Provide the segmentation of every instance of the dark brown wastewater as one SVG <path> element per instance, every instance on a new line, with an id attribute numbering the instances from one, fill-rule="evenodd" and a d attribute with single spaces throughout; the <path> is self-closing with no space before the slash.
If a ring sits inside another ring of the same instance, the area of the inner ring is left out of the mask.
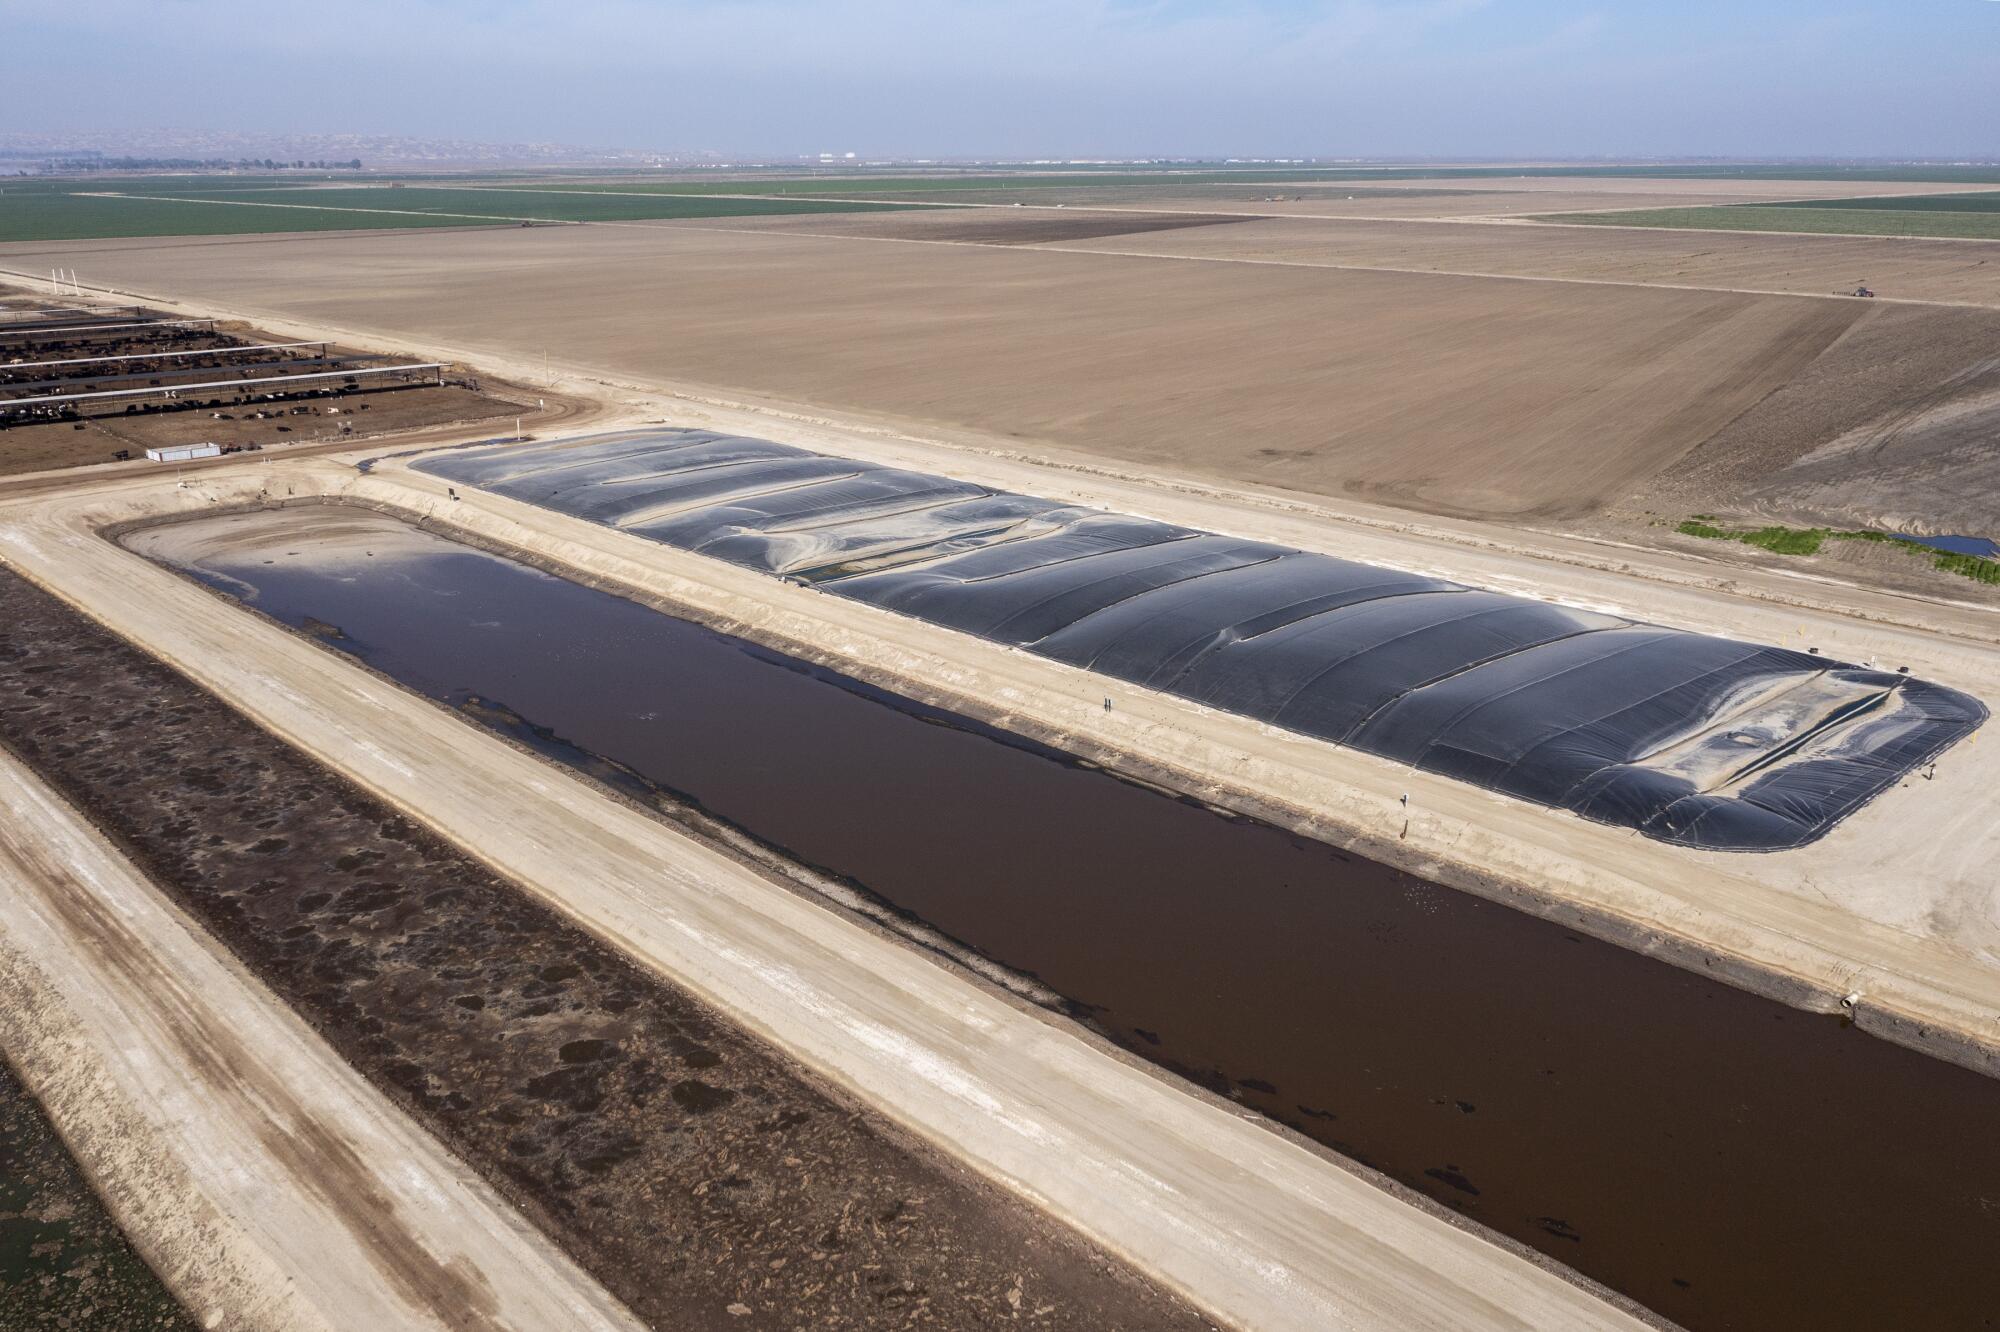
<path id="1" fill-rule="evenodd" d="M 1692 1329 L 1973 1328 L 2000 1326 L 2000 1083 L 1891 1045 L 1827 1017 L 1811 1016 L 1284 832 L 1147 790 L 1023 741 L 512 561 L 441 541 L 419 548 L 385 520 L 379 556 L 329 560 L 280 540 L 201 556 L 196 573 L 431 697 L 630 789 L 652 783 L 807 864 L 839 875 L 1011 969 L 1038 978 L 1112 1039 L 1562 1261 Z"/>

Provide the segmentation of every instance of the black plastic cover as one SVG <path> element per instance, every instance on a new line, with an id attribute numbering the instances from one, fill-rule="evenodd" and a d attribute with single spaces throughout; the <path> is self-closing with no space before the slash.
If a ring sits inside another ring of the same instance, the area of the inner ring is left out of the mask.
<path id="1" fill-rule="evenodd" d="M 1806 844 L 1985 721 L 1987 708 L 1961 691 L 1806 654 L 1672 629 L 1332 557 L 988 489 L 970 483 L 706 431 L 651 430 L 578 441 L 458 449 L 418 461 L 417 469 L 1028 651 L 1671 843 L 1714 850 L 1778 850 Z"/>

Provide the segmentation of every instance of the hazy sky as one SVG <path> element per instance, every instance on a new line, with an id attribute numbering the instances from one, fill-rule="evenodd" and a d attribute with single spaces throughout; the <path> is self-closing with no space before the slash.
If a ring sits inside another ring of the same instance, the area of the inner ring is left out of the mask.
<path id="1" fill-rule="evenodd" d="M 1973 0 L 1023 0 L 1009 4 L 962 0 L 322 0 L 318 3 L 222 0 L 0 0 L 0 43 L 6 48 L 0 129 L 25 131 L 142 126 L 409 135 L 766 153 L 1089 155 L 2000 154 L 2000 1 Z"/>

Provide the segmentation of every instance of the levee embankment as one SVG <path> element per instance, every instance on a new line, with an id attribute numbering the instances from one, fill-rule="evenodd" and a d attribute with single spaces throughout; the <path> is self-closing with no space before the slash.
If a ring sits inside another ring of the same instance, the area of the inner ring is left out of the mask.
<path id="1" fill-rule="evenodd" d="M 2000 777 L 2000 749 L 1960 745 L 1927 775 L 1892 789 L 1817 845 L 1773 856 L 1724 856 L 1662 846 L 1195 705 L 910 621 L 569 519 L 443 484 L 390 460 L 360 478 L 329 473 L 325 484 L 340 495 L 405 511 L 619 589 L 653 597 L 718 627 L 1155 782 L 1735 982 L 1801 1007 L 1846 1014 L 1892 1038 L 1988 1069 L 2000 1044 L 2000 968 L 1993 963 L 2000 935 L 1980 791 Z M 1757 640 L 1816 646 L 1849 660 L 1898 665 L 1984 698 L 2000 697 L 2000 663 L 1984 644 L 1802 609 L 1734 600 L 1700 589 L 1431 546 L 1383 534 L 1334 532 L 1299 523 L 1285 529 L 1307 548 L 1338 549 L 1351 540 L 1369 559 L 1404 557 L 1396 566 L 1621 614 Z M 1068 478 L 1064 493 L 1090 495 L 1092 480 Z"/>
<path id="2" fill-rule="evenodd" d="M 140 529 L 124 539 L 443 705 L 679 820 L 720 826 L 735 844 L 767 847 L 773 863 L 819 866 L 807 882 L 845 904 L 865 896 L 875 918 L 993 978 L 1032 976 L 1016 988 L 1162 1066 L 1698 1329 L 1753 1324 L 1871 1327 L 1918 1309 L 1939 1325 L 1976 1319 L 1979 1293 L 1954 1278 L 2000 1237 L 1978 1200 L 2000 1187 L 2000 1152 L 1987 1152 L 1983 1125 L 2000 1115 L 2000 1083 L 1878 1041 L 1836 1018 L 1796 1013 L 1708 979 L 1246 819 L 1224 817 L 1007 734 L 348 504 L 245 512 Z M 1901 1217 L 1887 1233 L 1867 1216 Z"/>
<path id="3" fill-rule="evenodd" d="M 1601 1295 L 1403 1200 L 1258 1124 L 1196 1099 L 893 942 L 853 925 L 563 774 L 282 630 L 250 620 L 206 591 L 121 550 L 97 534 L 107 526 L 229 504 L 256 505 L 342 492 L 369 479 L 350 466 L 305 464 L 187 478 L 126 477 L 9 507 L 0 524 L 0 556 L 41 583 L 406 813 L 449 836 L 607 942 L 756 1029 L 780 1048 L 1228 1321 L 1261 1327 L 1428 1326 L 1600 1327 L 1632 1323 Z"/>
<path id="4" fill-rule="evenodd" d="M 1004 1322 L 1023 1304 L 1049 1327 L 1197 1329 L 1210 1323 L 1077 1241 L 1069 1230 L 955 1170 L 878 1118 L 805 1078 L 757 1039 L 534 902 L 438 838 L 314 763 L 189 681 L 12 575 L 0 571 L 0 611 L 11 629 L 0 663 L 0 740 L 122 842 L 168 894 L 363 1075 L 653 1327 L 728 1328 L 759 1311 L 831 1327 L 869 1327 L 917 1313 L 952 1326 Z M 382 1299 L 435 1300 L 447 1326 L 584 1326 L 552 1281 L 547 1308 L 523 1322 L 490 1287 L 399 1237 L 395 1198 L 342 1185 L 396 1158 L 320 1138 L 297 1180 L 371 1216 Z M 223 1035 L 190 1021 L 181 1053 L 222 1058 Z M 217 1083 L 248 1096 L 261 1079 L 240 1062 Z M 405 1325 L 388 1310 L 353 1324 Z"/>
<path id="5" fill-rule="evenodd" d="M 1775 856 L 1723 857 L 1655 845 L 1188 704 L 1136 689 L 1105 690 L 1099 678 L 889 615 L 492 496 L 459 492 L 388 459 L 364 474 L 334 462 L 217 476 L 182 489 L 138 479 L 18 508 L 15 544 L 34 531 L 73 550 L 94 527 L 175 512 L 333 496 L 390 507 L 681 610 L 705 622 L 936 704 L 1469 891 L 1507 902 L 1805 1007 L 1844 1012 L 1890 1038 L 1988 1068 L 2000 1043 L 2000 916 L 1983 795 L 2000 777 L 2000 749 L 1962 744 L 1924 778 L 1892 789 L 1817 845 Z M 1484 587 L 1524 590 L 1594 608 L 1748 639 L 1820 646 L 1849 660 L 1900 665 L 1984 699 L 2000 697 L 2000 665 L 1968 610 L 1964 632 L 1919 630 L 1906 608 L 1893 620 L 1863 619 L 1773 599 L 1733 598 L 1650 557 L 1605 569 L 1528 558 L 1455 538 L 1315 524 L 1295 515 L 1263 520 L 1302 548 L 1336 548 Z M 1063 475 L 1063 495 L 1112 495 L 1121 506 L 1166 517 L 1204 508 L 1201 501 L 1088 476 Z M 1239 512 L 1218 530 L 1253 530 L 1253 513 Z M 1011 462 L 982 469 L 1003 481 L 1023 470 Z M 868 445 L 886 458 L 908 455 L 908 446 Z M 1934 619 L 1956 626 L 1948 607 Z"/>

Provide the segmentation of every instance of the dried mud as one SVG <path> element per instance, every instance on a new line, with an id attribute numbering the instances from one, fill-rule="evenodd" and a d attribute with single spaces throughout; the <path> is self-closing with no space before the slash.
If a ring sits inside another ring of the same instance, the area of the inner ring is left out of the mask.
<path id="1" fill-rule="evenodd" d="M 1208 1324 L 1051 1222 L 800 1073 L 755 1039 L 536 904 L 460 852 L 256 727 L 222 702 L 13 575 L 0 571 L 0 740 L 43 774 L 355 1065 L 527 1213 L 530 1219 L 648 1321 L 678 1328 L 980 1326 L 1014 1321 L 1050 1328 L 1195 1328 Z"/>

